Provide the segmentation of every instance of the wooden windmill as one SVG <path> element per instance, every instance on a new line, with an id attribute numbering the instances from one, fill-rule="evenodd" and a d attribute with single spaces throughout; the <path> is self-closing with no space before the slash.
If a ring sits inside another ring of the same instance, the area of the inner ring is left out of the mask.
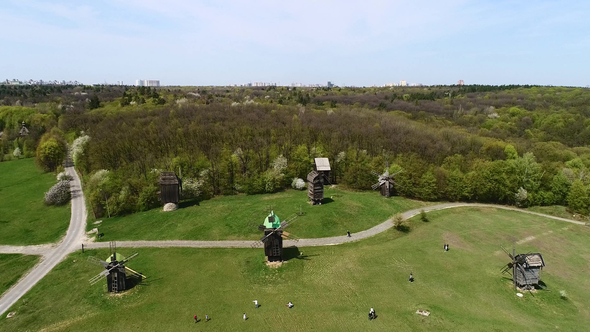
<path id="1" fill-rule="evenodd" d="M 289 239 L 297 241 L 298 239 L 289 233 L 283 230 L 297 219 L 297 215 L 295 214 L 281 222 L 278 216 L 277 217 L 272 210 L 269 215 L 265 219 L 263 224 L 257 227 L 258 229 L 264 232 L 264 236 L 260 240 L 253 243 L 252 247 L 258 247 L 263 244 L 265 253 L 268 262 L 283 261 L 283 239 Z"/>
<path id="2" fill-rule="evenodd" d="M 540 271 L 545 265 L 542 255 L 539 253 L 516 254 L 514 247 L 511 255 L 506 249 L 502 248 L 507 254 L 511 258 L 511 262 L 507 263 L 505 267 L 502 269 L 502 273 L 511 273 L 515 289 L 517 288 L 526 289 L 530 289 L 539 284 L 540 276 Z"/>
<path id="3" fill-rule="evenodd" d="M 159 199 L 162 204 L 171 203 L 178 204 L 180 200 L 180 180 L 174 172 L 161 172 L 160 177 L 160 186 Z"/>
<path id="4" fill-rule="evenodd" d="M 380 174 L 376 172 L 372 172 L 372 174 L 378 177 L 378 182 L 372 185 L 371 188 L 375 190 L 380 187 L 380 192 L 382 196 L 387 197 L 392 196 L 395 192 L 395 187 L 398 184 L 393 180 L 395 175 L 400 174 L 401 170 L 391 175 L 390 175 L 388 170 L 385 170 L 384 174 Z"/>
<path id="5" fill-rule="evenodd" d="M 128 261 L 136 257 L 139 253 L 135 253 L 127 258 L 116 252 L 116 246 L 114 242 L 110 242 L 111 255 L 104 261 L 92 256 L 88 257 L 88 261 L 102 266 L 106 269 L 89 280 L 90 284 L 94 285 L 105 277 L 107 278 L 107 288 L 109 292 L 117 293 L 127 290 L 127 276 L 129 276 L 142 279 L 146 277 L 124 265 L 128 262 Z"/>

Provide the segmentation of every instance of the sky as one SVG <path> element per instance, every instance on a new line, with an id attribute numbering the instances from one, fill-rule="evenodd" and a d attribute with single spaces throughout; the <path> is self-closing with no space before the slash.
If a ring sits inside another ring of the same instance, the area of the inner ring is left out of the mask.
<path id="1" fill-rule="evenodd" d="M 122 82 L 133 85 L 136 79 L 159 79 L 162 85 L 229 85 L 253 82 L 324 84 L 329 81 L 341 86 L 368 86 L 392 83 L 453 84 L 462 79 L 467 84 L 524 84 L 590 86 L 590 1 L 498 0 L 367 0 L 359 1 L 337 0 L 257 1 L 227 0 L 1 0 L 0 8 L 0 80 L 9 79 L 77 80 L 86 84 Z"/>

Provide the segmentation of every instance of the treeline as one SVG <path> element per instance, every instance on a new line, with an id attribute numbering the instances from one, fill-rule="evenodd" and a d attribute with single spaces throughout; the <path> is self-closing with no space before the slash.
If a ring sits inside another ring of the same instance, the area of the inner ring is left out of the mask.
<path id="1" fill-rule="evenodd" d="M 513 204 L 521 206 L 562 204 L 571 205 L 570 189 L 578 180 L 587 185 L 587 160 L 578 158 L 575 152 L 565 150 L 560 146 L 545 145 L 536 147 L 543 151 L 543 162 L 538 162 L 533 152 L 523 153 L 522 147 L 468 133 L 459 129 L 431 126 L 392 114 L 371 110 L 341 108 L 336 111 L 315 111 L 302 107 L 255 105 L 233 107 L 221 104 L 176 107 L 103 115 L 97 113 L 64 117 L 60 123 L 65 131 L 76 128 L 85 130 L 90 137 L 84 160 L 77 163 L 86 175 L 103 169 L 110 171 L 94 201 L 98 213 L 105 213 L 108 203 L 115 212 L 126 213 L 156 206 L 157 175 L 161 170 L 173 171 L 192 181 L 198 181 L 200 199 L 222 194 L 274 192 L 290 186 L 294 178 L 304 178 L 311 169 L 313 157 L 328 157 L 332 166 L 332 182 L 360 190 L 368 190 L 377 179 L 370 172 L 383 172 L 388 163 L 392 172 L 403 170 L 396 178 L 398 194 L 407 197 L 430 200 L 473 201 Z M 284 157 L 285 167 L 276 167 Z"/>
<path id="2" fill-rule="evenodd" d="M 382 172 L 388 163 L 393 171 L 403 170 L 396 178 L 398 195 L 427 200 L 455 200 L 491 202 L 523 206 L 563 204 L 578 212 L 587 213 L 590 202 L 588 198 L 590 151 L 586 144 L 590 138 L 590 90 L 581 88 L 518 86 L 453 86 L 381 88 L 197 87 L 145 88 L 103 86 L 87 87 L 77 86 L 47 93 L 42 97 L 29 95 L 22 103 L 31 107 L 0 107 L 0 127 L 4 159 L 18 146 L 29 156 L 61 156 L 61 148 L 66 140 L 73 147 L 76 164 L 86 177 L 94 213 L 124 214 L 157 206 L 157 181 L 160 170 L 174 171 L 183 177 L 183 194 L 186 199 L 202 199 L 221 194 L 274 192 L 288 187 L 311 171 L 313 157 L 328 157 L 332 165 L 332 182 L 365 191 L 377 180 L 370 172 Z M 26 138 L 17 137 L 21 121 L 26 121 L 32 133 Z M 56 162 L 46 157 L 44 165 L 49 170 Z M 40 98 L 45 102 L 27 105 Z"/>

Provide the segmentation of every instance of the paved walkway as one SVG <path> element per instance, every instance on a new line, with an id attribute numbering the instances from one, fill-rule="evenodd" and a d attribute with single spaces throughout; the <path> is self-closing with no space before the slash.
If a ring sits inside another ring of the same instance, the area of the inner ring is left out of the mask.
<path id="1" fill-rule="evenodd" d="M 104 248 L 110 247 L 108 242 L 85 242 L 86 210 L 84 198 L 81 188 L 80 181 L 73 167 L 69 167 L 65 170 L 75 179 L 71 182 L 72 198 L 72 212 L 70 224 L 66 237 L 60 242 L 55 244 L 32 246 L 0 246 L 0 253 L 16 253 L 32 255 L 42 255 L 42 260 L 23 278 L 0 298 L 0 316 L 70 253 L 81 249 L 81 243 L 87 249 Z M 222 248 L 250 248 L 255 241 L 251 240 L 243 241 L 193 241 L 174 240 L 170 241 L 117 241 L 117 247 L 163 247 Z M 367 230 L 351 234 L 351 237 L 341 236 L 323 238 L 301 239 L 297 241 L 287 240 L 283 243 L 286 247 L 291 246 L 303 247 L 337 245 L 367 238 L 385 231 L 394 226 L 393 221 L 389 219 L 382 223 Z M 507 206 L 475 203 L 444 203 L 403 212 L 401 217 L 408 219 L 419 214 L 422 209 L 427 212 L 438 210 L 461 207 L 486 207 L 520 212 L 585 226 L 587 223 L 525 210 Z"/>
<path id="2" fill-rule="evenodd" d="M 33 268 L 0 298 L 0 316 L 14 304 L 71 252 L 75 251 L 80 247 L 85 235 L 86 219 L 86 208 L 79 178 L 73 167 L 67 167 L 66 172 L 74 178 L 70 183 L 72 195 L 71 206 L 71 218 L 69 227 L 66 235 L 60 242 L 55 245 L 46 245 L 26 247 L 1 246 L 0 249 L 4 252 L 42 255 L 41 261 Z"/>
<path id="3" fill-rule="evenodd" d="M 173 240 L 169 241 L 117 241 L 117 247 L 182 247 L 205 248 L 250 248 L 255 241 L 251 240 L 245 241 L 208 241 Z M 307 247 L 336 245 L 356 241 L 370 237 L 385 231 L 394 226 L 393 221 L 389 219 L 384 222 L 369 229 L 356 233 L 352 233 L 350 238 L 345 235 L 341 236 L 321 238 L 303 239 L 297 241 L 287 240 L 283 242 L 285 246 Z M 419 214 L 422 209 L 426 212 L 460 207 L 485 207 L 515 211 L 554 219 L 580 225 L 586 225 L 583 222 L 552 216 L 507 206 L 489 204 L 471 203 L 444 203 L 407 211 L 401 214 L 404 219 L 409 219 Z M 86 243 L 85 248 L 93 249 L 96 248 L 109 248 L 109 242 L 98 242 L 96 243 Z"/>

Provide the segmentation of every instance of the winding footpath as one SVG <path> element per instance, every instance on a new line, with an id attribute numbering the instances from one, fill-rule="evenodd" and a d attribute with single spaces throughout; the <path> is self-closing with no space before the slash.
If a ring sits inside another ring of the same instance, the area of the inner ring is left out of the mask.
<path id="1" fill-rule="evenodd" d="M 16 252 L 8 246 L 0 246 L 0 253 L 4 253 L 4 249 L 10 253 L 17 253 L 42 255 L 41 261 L 33 268 L 0 298 L 0 316 L 4 313 L 70 253 L 80 248 L 85 235 L 86 219 L 86 208 L 80 180 L 73 167 L 67 167 L 66 172 L 74 178 L 70 183 L 70 189 L 72 194 L 71 207 L 71 215 L 70 224 L 66 236 L 55 246 L 30 246 L 36 249 L 42 248 L 45 251 L 28 251 L 27 247 L 18 247 L 24 249 L 20 252 Z"/>
<path id="2" fill-rule="evenodd" d="M 85 202 L 79 178 L 73 167 L 69 167 L 65 170 L 74 178 L 71 184 L 72 197 L 70 226 L 64 239 L 56 244 L 29 246 L 0 246 L 0 253 L 13 253 L 42 256 L 41 262 L 34 267 L 30 272 L 10 289 L 0 298 L 0 316 L 5 312 L 70 253 L 81 249 L 82 243 L 86 249 L 109 248 L 109 242 L 85 242 L 86 212 Z M 240 241 L 192 241 L 176 240 L 174 241 L 117 241 L 117 247 L 159 247 L 163 248 L 176 247 L 209 248 L 251 248 L 254 240 Z M 351 238 L 345 235 L 333 237 L 292 240 L 286 240 L 283 245 L 288 246 L 306 247 L 336 245 L 356 241 L 370 237 L 385 231 L 394 226 L 393 221 L 389 219 L 382 223 L 367 230 L 351 234 Z M 473 203 L 445 203 L 407 211 L 401 214 L 404 219 L 408 219 L 419 214 L 422 209 L 426 212 L 461 207 L 484 207 L 515 211 L 580 225 L 588 225 L 583 222 L 568 219 L 501 205 Z"/>

